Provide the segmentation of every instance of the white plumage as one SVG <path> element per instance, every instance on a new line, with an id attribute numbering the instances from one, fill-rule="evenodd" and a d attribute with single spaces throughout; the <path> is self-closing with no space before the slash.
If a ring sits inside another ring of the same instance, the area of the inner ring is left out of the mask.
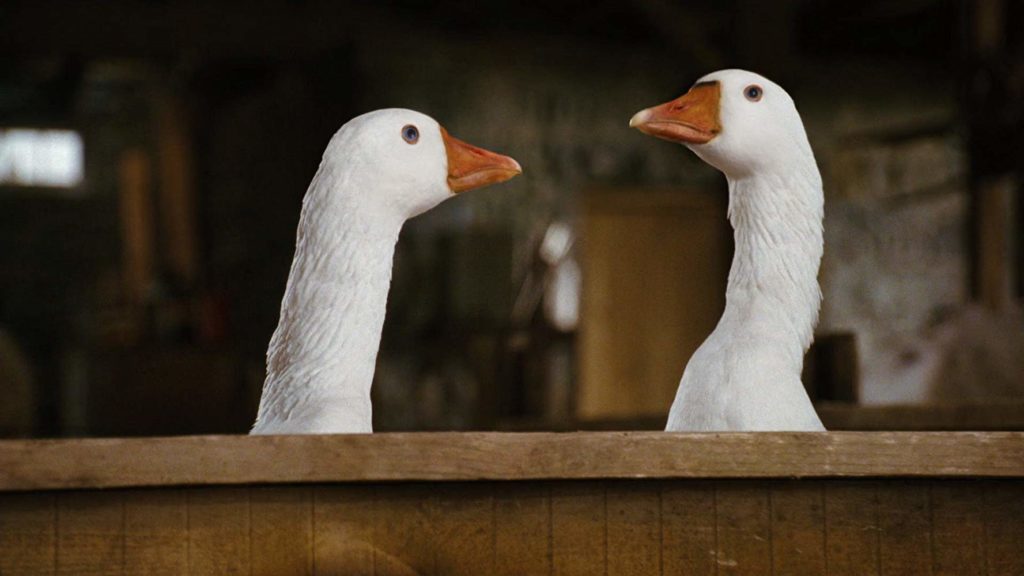
<path id="1" fill-rule="evenodd" d="M 682 143 L 727 176 L 729 191 L 729 219 L 734 229 L 735 253 L 728 280 L 725 311 L 716 328 L 690 359 L 682 377 L 666 426 L 669 431 L 824 430 L 800 380 L 804 354 L 812 341 L 821 299 L 817 276 L 823 249 L 823 193 L 820 175 L 801 120 L 790 96 L 779 86 L 760 75 L 740 70 L 725 70 L 706 75 L 684 97 L 638 113 L 629 123 L 647 134 Z"/>
<path id="2" fill-rule="evenodd" d="M 370 392 L 390 284 L 394 249 L 403 223 L 461 191 L 504 180 L 521 172 L 513 159 L 471 146 L 451 137 L 434 119 L 411 110 L 389 109 L 367 113 L 348 122 L 332 138 L 304 199 L 298 230 L 296 248 L 276 330 L 267 351 L 267 375 L 253 434 L 372 432 L 372 416 Z"/>

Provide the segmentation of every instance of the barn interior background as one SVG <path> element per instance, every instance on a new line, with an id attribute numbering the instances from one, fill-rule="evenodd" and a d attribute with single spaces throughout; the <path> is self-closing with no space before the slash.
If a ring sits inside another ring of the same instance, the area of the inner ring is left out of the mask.
<path id="1" fill-rule="evenodd" d="M 292 254 L 301 200 L 329 136 L 349 118 L 372 109 L 399 105 L 429 113 L 462 138 L 519 159 L 526 173 L 507 184 L 460 197 L 407 224 L 400 241 L 374 392 L 377 430 L 643 428 L 661 427 L 687 358 L 718 320 L 731 251 L 723 178 L 683 151 L 626 128 L 634 111 L 679 95 L 700 75 L 723 66 L 756 69 L 785 86 L 798 102 L 826 183 L 826 249 L 820 278 L 826 299 L 805 379 L 830 426 L 1024 428 L 1024 320 L 1020 311 L 1023 219 L 1018 200 L 1024 163 L 1024 6 L 1013 2 L 973 0 L 870 0 L 853 5 L 792 0 L 671 3 L 667 0 L 461 3 L 275 1 L 262 3 L 145 1 L 73 2 L 11 0 L 0 5 L 0 434 L 7 436 L 138 435 L 246 431 L 253 420 L 264 373 L 264 352 L 274 328 Z"/>

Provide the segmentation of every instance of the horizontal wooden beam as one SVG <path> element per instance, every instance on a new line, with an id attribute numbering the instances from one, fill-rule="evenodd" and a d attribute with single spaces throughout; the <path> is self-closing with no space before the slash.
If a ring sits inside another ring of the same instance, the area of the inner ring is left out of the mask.
<path id="1" fill-rule="evenodd" d="M 0 491 L 165 486 L 355 482 L 583 479 L 916 477 L 1024 478 L 1024 433 L 1002 432 L 916 433 L 912 432 L 764 433 L 682 434 L 655 432 L 584 432 L 576 433 L 406 433 L 318 436 L 196 436 L 155 438 L 0 441 Z"/>

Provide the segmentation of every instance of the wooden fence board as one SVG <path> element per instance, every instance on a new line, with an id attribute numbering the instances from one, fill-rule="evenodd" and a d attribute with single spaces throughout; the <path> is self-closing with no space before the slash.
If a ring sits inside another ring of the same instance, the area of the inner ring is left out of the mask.
<path id="1" fill-rule="evenodd" d="M 46 493 L 31 497 L 14 494 L 0 494 L 0 574 L 54 574 L 56 570 L 56 495 Z"/>
<path id="2" fill-rule="evenodd" d="M 824 483 L 825 505 L 827 571 L 830 576 L 859 576 L 880 575 L 878 508 L 878 492 L 881 488 L 877 482 L 849 481 Z"/>
<path id="3" fill-rule="evenodd" d="M 978 505 L 976 494 L 985 488 L 984 482 L 959 481 L 945 481 L 930 484 L 933 557 L 933 573 L 937 576 L 945 576 L 969 573 L 986 565 L 985 536 L 985 507 Z"/>
<path id="4" fill-rule="evenodd" d="M 494 511 L 495 521 L 495 574 L 515 576 L 548 575 L 551 569 L 551 511 L 548 485 L 543 483 L 516 485 L 508 490 L 496 490 Z"/>
<path id="5" fill-rule="evenodd" d="M 435 554 L 433 524 L 435 498 L 431 494 L 429 486 L 420 484 L 378 487 L 374 518 L 375 574 L 381 576 L 416 574 L 431 575 L 435 573 Z"/>
<path id="6" fill-rule="evenodd" d="M 0 467 L 0 574 L 241 574 L 302 573 L 355 575 L 412 574 L 937 574 L 1024 574 L 1024 465 L 1012 460 L 1021 455 L 1024 435 L 986 434 L 847 435 L 843 434 L 687 435 L 582 434 L 438 435 L 389 435 L 383 440 L 340 437 L 239 441 L 233 438 L 165 439 L 124 443 L 120 440 L 67 442 L 0 443 L 0 464 L 17 461 L 16 471 Z M 256 470 L 256 459 L 292 450 L 304 454 L 316 446 L 325 452 L 294 471 Z M 186 468 L 160 478 L 127 461 L 128 456 L 144 458 L 146 445 Z M 50 455 L 78 458 L 66 466 L 30 470 L 23 459 L 33 446 Z M 411 455 L 397 440 L 405 440 L 418 450 L 435 449 L 434 461 Z M 183 487 L 179 484 L 207 467 L 212 482 Z M 425 473 L 389 459 L 406 456 L 428 467 Z M 337 462 L 353 462 L 366 460 L 332 478 Z M 336 462 L 318 469 L 319 460 Z M 366 455 L 380 448 L 376 461 Z M 242 467 L 228 471 L 225 461 Z M 907 472 L 919 464 L 926 472 Z M 128 478 L 113 478 L 119 468 Z"/>
<path id="7" fill-rule="evenodd" d="M 818 482 L 793 481 L 789 482 L 773 482 L 770 490 L 771 532 L 773 575 L 813 575 L 826 573 L 824 497 L 822 484 Z"/>
<path id="8" fill-rule="evenodd" d="M 931 514 L 928 483 L 920 482 L 895 482 L 880 490 L 878 497 L 881 574 L 896 574 L 910 576 L 920 574 L 928 575 L 932 574 Z"/>
<path id="9" fill-rule="evenodd" d="M 493 485 L 474 483 L 437 485 L 437 507 L 434 521 L 436 556 L 435 566 L 437 574 L 448 576 L 473 576 L 494 573 L 494 545 L 495 529 Z"/>
<path id="10" fill-rule="evenodd" d="M 1003 576 L 1024 574 L 1024 531 L 1024 485 L 1019 482 L 1009 482 L 1001 481 L 986 484 L 981 494 L 975 494 L 974 505 L 980 505 L 986 510 L 986 564 L 988 576 Z"/>
<path id="11" fill-rule="evenodd" d="M 404 433 L 361 435 L 253 436 L 200 436 L 161 438 L 0 441 L 0 491 L 158 486 L 306 483 L 421 481 L 725 478 L 953 477 L 976 478 L 1024 478 L 1024 433 L 1004 432 L 969 433 L 881 432 L 691 434 L 655 432 L 583 432 L 579 433 Z"/>
<path id="12" fill-rule="evenodd" d="M 188 491 L 187 499 L 189 548 L 189 574 L 196 575 L 248 574 L 251 570 L 251 528 L 248 490 L 243 488 L 218 488 L 214 489 Z"/>
<path id="13" fill-rule="evenodd" d="M 616 576 L 628 574 L 659 574 L 661 570 L 661 506 L 659 485 L 651 482 L 640 483 L 616 482 L 607 483 L 607 576 Z"/>
<path id="14" fill-rule="evenodd" d="M 123 574 L 125 535 L 123 494 L 119 492 L 83 492 L 61 493 L 57 502 L 57 573 L 77 576 Z"/>
<path id="15" fill-rule="evenodd" d="M 372 486 L 319 486 L 314 489 L 314 567 L 315 573 L 340 576 L 373 576 L 375 563 L 373 526 L 375 491 Z"/>
<path id="16" fill-rule="evenodd" d="M 250 490 L 252 532 L 251 549 L 252 575 L 286 575 L 313 574 L 313 512 L 312 489 L 307 487 L 255 487 Z"/>
<path id="17" fill-rule="evenodd" d="M 604 574 L 608 557 L 606 505 L 606 492 L 604 483 L 585 483 L 572 482 L 555 484 L 551 488 L 553 575 L 563 576 Z"/>
<path id="18" fill-rule="evenodd" d="M 716 502 L 717 516 L 716 529 L 718 546 L 716 556 L 719 574 L 725 575 L 730 574 L 753 576 L 772 573 L 772 553 L 769 490 L 765 483 L 752 484 L 724 483 L 716 489 Z"/>
<path id="19" fill-rule="evenodd" d="M 177 489 L 159 490 L 125 491 L 124 495 L 125 519 L 125 574 L 138 574 L 175 576 L 188 573 L 188 515 L 185 492 Z"/>
<path id="20" fill-rule="evenodd" d="M 717 573 L 716 558 L 717 549 L 716 536 L 716 508 L 714 483 L 706 482 L 663 482 L 662 487 L 662 521 L 663 573 L 667 575 L 712 576 Z"/>

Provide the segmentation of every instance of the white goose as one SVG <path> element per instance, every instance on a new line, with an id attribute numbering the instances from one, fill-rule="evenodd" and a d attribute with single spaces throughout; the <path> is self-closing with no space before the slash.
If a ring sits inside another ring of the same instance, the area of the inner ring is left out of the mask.
<path id="1" fill-rule="evenodd" d="M 800 117 L 790 96 L 782 88 L 762 76 L 742 70 L 723 70 L 702 77 L 683 97 L 637 113 L 629 124 L 650 135 L 684 144 L 699 157 L 724 173 L 729 185 L 729 219 L 734 229 L 735 253 L 728 280 L 725 311 L 714 331 L 692 356 L 684 372 L 666 425 L 668 431 L 783 430 L 819 431 L 824 429 L 800 381 L 803 357 L 813 338 L 821 297 L 817 276 L 823 249 L 823 194 L 821 178 Z"/>
<path id="2" fill-rule="evenodd" d="M 522 171 L 516 160 L 472 146 L 450 136 L 436 121 L 416 111 L 388 108 L 362 115 L 345 124 L 332 138 L 303 201 L 296 248 L 277 326 L 267 351 L 267 373 L 253 434 L 372 433 L 371 388 L 390 283 L 395 245 L 404 222 L 460 192 L 509 179 Z"/>

